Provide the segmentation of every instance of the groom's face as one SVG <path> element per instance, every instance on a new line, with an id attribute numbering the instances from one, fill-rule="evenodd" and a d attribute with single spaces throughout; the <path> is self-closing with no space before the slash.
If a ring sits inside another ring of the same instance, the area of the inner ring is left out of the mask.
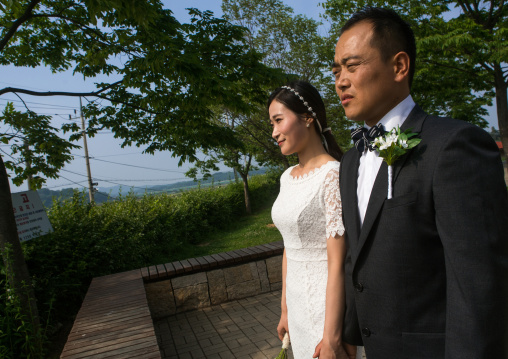
<path id="1" fill-rule="evenodd" d="M 366 21 L 362 21 L 345 31 L 341 36 L 337 44 L 334 58 L 333 71 L 335 78 L 335 87 L 348 118 L 358 122 L 364 122 L 370 126 L 375 125 L 393 106 L 391 99 L 393 95 L 394 73 L 394 66 L 392 60 L 384 61 L 378 48 L 372 46 L 371 41 L 373 35 L 372 24 Z"/>

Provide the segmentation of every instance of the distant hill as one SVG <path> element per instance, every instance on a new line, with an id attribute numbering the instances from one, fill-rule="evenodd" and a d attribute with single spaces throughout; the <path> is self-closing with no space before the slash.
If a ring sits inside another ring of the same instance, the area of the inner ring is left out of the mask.
<path id="1" fill-rule="evenodd" d="M 234 180 L 234 174 L 231 170 L 230 172 L 215 172 L 211 178 L 197 182 L 193 180 L 183 181 L 171 184 L 167 184 L 150 186 L 121 186 L 105 187 L 99 186 L 99 192 L 95 193 L 95 203 L 102 203 L 110 200 L 114 200 L 121 192 L 124 196 L 131 191 L 137 195 L 142 195 L 145 193 L 175 193 L 195 188 L 198 186 L 204 187 L 212 185 L 226 184 Z M 72 197 L 74 188 L 66 188 L 61 190 L 55 191 L 48 189 L 44 189 L 38 190 L 39 195 L 44 205 L 49 208 L 52 206 L 54 197 L 59 200 L 62 201 Z M 251 171 L 250 175 L 263 174 L 267 170 L 263 168 L 255 171 Z M 88 190 L 80 187 L 79 191 L 85 191 L 85 194 L 88 198 Z"/>

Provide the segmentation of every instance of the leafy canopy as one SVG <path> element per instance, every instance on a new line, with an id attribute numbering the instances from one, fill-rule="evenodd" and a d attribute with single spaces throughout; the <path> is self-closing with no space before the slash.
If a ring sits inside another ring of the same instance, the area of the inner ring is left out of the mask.
<path id="1" fill-rule="evenodd" d="M 334 21 L 334 30 L 338 36 L 339 28 L 359 9 L 367 5 L 392 8 L 410 24 L 416 36 L 418 50 L 415 77 L 412 92 L 417 102 L 429 112 L 440 115 L 445 115 L 464 120 L 485 127 L 488 123 L 483 119 L 487 114 L 485 107 L 492 104 L 496 82 L 506 81 L 506 77 L 496 78 L 496 68 L 502 68 L 508 61 L 508 49 L 507 24 L 508 7 L 504 6 L 502 1 L 474 2 L 470 1 L 410 0 L 406 1 L 396 0 L 383 1 L 359 0 L 355 1 L 327 0 L 323 5 L 326 15 Z M 502 71 L 506 74 L 506 65 Z"/>
<path id="2" fill-rule="evenodd" d="M 280 75 L 280 71 L 272 70 L 260 63 L 260 56 L 246 44 L 244 28 L 216 18 L 208 11 L 189 10 L 192 17 L 190 24 L 180 24 L 168 9 L 163 9 L 161 1 L 135 1 L 109 0 L 105 1 L 33 0 L 9 1 L 1 0 L 0 33 L 0 65 L 29 66 L 47 66 L 54 72 L 71 70 L 75 74 L 96 81 L 96 90 L 86 93 L 64 91 L 51 93 L 9 88 L 0 89 L 0 94 L 11 93 L 45 96 L 51 95 L 82 96 L 89 100 L 83 111 L 89 122 L 88 135 L 93 136 L 99 129 L 110 128 L 116 137 L 124 140 L 123 145 L 147 146 L 146 152 L 170 151 L 182 161 L 195 160 L 197 149 L 215 148 L 237 142 L 231 130 L 210 121 L 213 106 L 223 103 L 238 111 L 248 112 L 252 101 L 265 101 L 264 85 Z M 74 131 L 70 141 L 82 136 L 76 124 L 63 126 L 63 131 Z M 17 172 L 21 179 L 26 173 L 20 168 Z M 61 167 L 68 158 L 61 158 Z"/>

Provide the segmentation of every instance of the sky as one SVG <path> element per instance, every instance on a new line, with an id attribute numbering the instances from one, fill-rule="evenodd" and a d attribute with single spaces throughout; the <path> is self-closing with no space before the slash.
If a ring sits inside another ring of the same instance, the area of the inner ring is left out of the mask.
<path id="1" fill-rule="evenodd" d="M 133 147 L 120 148 L 121 141 L 113 137 L 111 131 L 105 130 L 100 132 L 93 138 L 87 138 L 93 182 L 97 182 L 100 191 L 107 191 L 108 187 L 121 185 L 127 190 L 130 186 L 143 187 L 189 180 L 184 174 L 192 165 L 188 164 L 178 167 L 178 158 L 172 158 L 170 152 L 159 152 L 154 155 L 142 154 L 143 148 Z M 15 87 L 41 91 L 58 91 L 81 92 L 94 90 L 93 80 L 84 81 L 82 76 L 73 76 L 71 71 L 53 74 L 46 68 L 18 68 L 11 66 L 0 66 L 0 88 Z M 79 115 L 79 98 L 69 97 L 43 97 L 20 95 L 32 111 L 53 116 L 52 125 L 58 128 L 64 123 L 69 123 L 69 116 L 81 126 Z M 86 167 L 83 148 L 73 150 L 74 159 L 61 170 L 59 179 L 48 179 L 43 188 L 55 190 L 72 187 L 80 189 L 87 188 Z M 202 10 L 212 10 L 217 18 L 222 15 L 221 0 L 164 0 L 164 6 L 172 10 L 179 22 L 188 22 L 190 18 L 186 9 L 192 7 Z M 324 10 L 318 5 L 321 0 L 283 0 L 285 4 L 293 8 L 295 14 L 302 14 L 320 21 L 319 15 Z M 12 101 L 17 109 L 22 109 L 22 102 L 15 94 L 0 95 L 0 111 L 8 101 Z M 498 128 L 494 109 L 490 108 L 489 125 Z M 17 188 L 11 182 L 11 193 L 27 190 L 26 183 Z M 221 171 L 229 171 L 227 167 L 221 166 Z M 82 146 L 83 142 L 79 140 L 76 144 Z"/>

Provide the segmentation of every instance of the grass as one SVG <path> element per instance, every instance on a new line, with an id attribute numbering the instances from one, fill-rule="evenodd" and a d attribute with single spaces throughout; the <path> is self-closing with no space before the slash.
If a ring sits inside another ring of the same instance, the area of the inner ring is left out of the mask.
<path id="1" fill-rule="evenodd" d="M 209 239 L 202 243 L 194 246 L 189 246 L 178 253 L 175 257 L 170 259 L 170 261 L 179 260 L 234 250 L 282 240 L 280 233 L 273 225 L 271 217 L 271 212 L 272 202 L 270 204 L 256 211 L 252 214 L 241 217 L 236 221 L 227 229 L 211 233 Z"/>

